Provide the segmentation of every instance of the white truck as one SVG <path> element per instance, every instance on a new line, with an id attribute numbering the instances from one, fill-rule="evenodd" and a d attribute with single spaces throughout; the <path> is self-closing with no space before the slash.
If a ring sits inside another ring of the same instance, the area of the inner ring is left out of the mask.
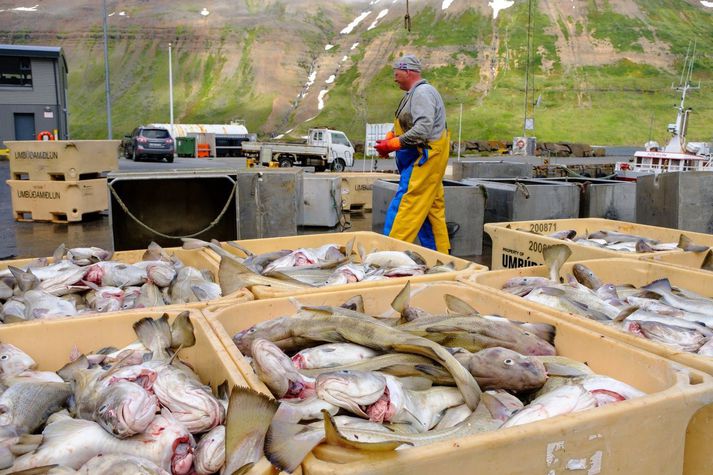
<path id="1" fill-rule="evenodd" d="M 305 166 L 314 166 L 316 171 L 323 171 L 328 168 L 334 171 L 343 171 L 347 166 L 351 167 L 354 163 L 354 148 L 344 132 L 325 128 L 310 129 L 306 142 L 302 143 L 270 142 L 243 142 L 242 149 L 245 156 L 258 160 L 264 165 L 274 162 L 278 163 L 280 167 Z"/>

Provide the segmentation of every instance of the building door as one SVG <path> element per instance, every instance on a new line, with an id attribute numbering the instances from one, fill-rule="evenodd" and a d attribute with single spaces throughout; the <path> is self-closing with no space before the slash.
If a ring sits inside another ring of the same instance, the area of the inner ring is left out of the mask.
<path id="1" fill-rule="evenodd" d="M 15 136 L 15 140 L 36 140 L 35 118 L 33 113 L 15 113 L 14 116 Z"/>

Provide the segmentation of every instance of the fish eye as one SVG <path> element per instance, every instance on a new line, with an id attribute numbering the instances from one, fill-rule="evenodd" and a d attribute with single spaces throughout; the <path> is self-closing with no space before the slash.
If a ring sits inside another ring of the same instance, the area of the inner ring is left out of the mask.
<path id="1" fill-rule="evenodd" d="M 510 366 L 514 365 L 514 360 L 509 358 L 507 359 L 505 359 L 504 362 L 505 365 Z"/>
<path id="2" fill-rule="evenodd" d="M 529 336 L 531 336 L 531 333 L 528 332 L 524 332 L 524 335 Z"/>
<path id="3" fill-rule="evenodd" d="M 3 361 L 8 359 L 10 355 L 4 354 L 0 356 L 0 360 L 4 360 Z"/>

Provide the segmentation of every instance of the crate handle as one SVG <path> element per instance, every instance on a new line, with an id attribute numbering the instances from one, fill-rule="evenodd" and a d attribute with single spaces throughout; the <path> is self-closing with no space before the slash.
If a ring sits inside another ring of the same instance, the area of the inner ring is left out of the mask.
<path id="1" fill-rule="evenodd" d="M 524 195 L 525 199 L 529 199 L 530 195 L 528 188 L 521 182 L 517 181 L 516 181 L 515 185 L 517 190 L 521 192 Z"/>
<path id="2" fill-rule="evenodd" d="M 71 147 L 73 147 L 78 150 L 77 144 L 74 142 L 69 142 L 65 143 L 65 149 Z"/>

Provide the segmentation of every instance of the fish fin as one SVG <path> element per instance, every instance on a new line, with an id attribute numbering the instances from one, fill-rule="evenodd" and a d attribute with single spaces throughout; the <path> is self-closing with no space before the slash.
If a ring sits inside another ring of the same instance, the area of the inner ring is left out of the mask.
<path id="1" fill-rule="evenodd" d="M 351 441 L 345 438 L 339 431 L 331 415 L 326 410 L 322 410 L 324 417 L 324 425 L 326 442 L 331 445 L 335 445 L 355 449 L 371 451 L 392 451 L 402 445 L 413 445 L 412 443 L 400 441 L 366 442 Z"/>
<path id="2" fill-rule="evenodd" d="M 62 260 L 66 254 L 67 250 L 65 245 L 66 244 L 62 243 L 54 250 L 52 257 L 54 262 L 58 262 Z"/>
<path id="3" fill-rule="evenodd" d="M 483 392 L 481 395 L 481 401 L 483 405 L 488 411 L 491 417 L 497 420 L 505 421 L 509 418 L 508 409 L 498 398 L 487 392 Z"/>
<path id="4" fill-rule="evenodd" d="M 250 286 L 249 282 L 240 276 L 246 272 L 247 267 L 233 260 L 222 258 L 219 267 L 218 278 L 223 296 Z"/>
<path id="5" fill-rule="evenodd" d="M 550 279 L 556 282 L 559 281 L 560 270 L 563 265 L 571 255 L 572 251 L 566 244 L 557 244 L 545 248 L 542 252 L 545 263 L 549 270 Z"/>
<path id="6" fill-rule="evenodd" d="M 445 264 L 439 259 L 437 259 L 436 264 L 436 266 L 441 266 Z"/>
<path id="7" fill-rule="evenodd" d="M 208 247 L 210 247 L 210 243 L 202 240 L 191 238 L 182 238 L 183 243 L 182 248 L 185 250 L 189 250 L 202 249 Z"/>
<path id="8" fill-rule="evenodd" d="M 655 293 L 661 295 L 673 292 L 668 278 L 663 278 L 654 281 L 649 284 L 645 286 L 641 287 L 641 289 Z"/>
<path id="9" fill-rule="evenodd" d="M 176 317 L 171 325 L 171 348 L 176 349 L 177 347 L 188 348 L 193 346 L 196 342 L 193 325 L 191 321 L 189 311 L 183 311 Z"/>
<path id="10" fill-rule="evenodd" d="M 17 471 L 11 472 L 12 475 L 42 475 L 47 474 L 53 469 L 60 466 L 57 464 L 51 464 L 53 465 L 48 465 Z"/>
<path id="11" fill-rule="evenodd" d="M 204 301 L 208 300 L 208 294 L 200 286 L 196 285 L 192 285 L 191 287 L 190 285 L 191 290 L 196 298 L 200 301 Z"/>
<path id="12" fill-rule="evenodd" d="M 713 271 L 713 250 L 709 249 L 702 263 L 700 268 L 704 270 Z"/>
<path id="13" fill-rule="evenodd" d="M 14 315 L 6 315 L 2 321 L 6 324 L 22 322 L 26 322 L 27 320 L 21 317 Z"/>
<path id="14" fill-rule="evenodd" d="M 266 434 L 264 448 L 264 454 L 271 463 L 280 470 L 291 473 L 297 469 L 308 454 L 324 440 L 324 434 L 322 430 L 311 428 L 298 424 L 277 420 L 273 420 Z"/>
<path id="15" fill-rule="evenodd" d="M 345 247 L 345 255 L 350 263 L 351 261 L 351 257 L 353 253 L 356 240 L 356 236 L 353 236 L 347 243 Z"/>
<path id="16" fill-rule="evenodd" d="M 163 314 L 162 318 L 156 319 L 149 317 L 143 318 L 133 324 L 133 328 L 138 338 L 146 348 L 153 352 L 155 357 L 166 353 L 166 349 L 170 348 L 172 344 L 171 328 L 168 323 L 168 314 Z"/>
<path id="17" fill-rule="evenodd" d="M 79 371 L 84 370 L 89 368 L 89 361 L 85 355 L 82 355 L 74 361 L 69 363 L 65 365 L 56 372 L 63 380 L 68 382 L 74 380 L 76 372 Z"/>
<path id="18" fill-rule="evenodd" d="M 446 324 L 442 324 L 440 325 L 436 324 L 424 328 L 424 331 L 428 333 L 470 333 L 467 331 L 460 327 Z"/>
<path id="19" fill-rule="evenodd" d="M 277 402 L 265 395 L 246 387 L 234 386 L 231 392 L 225 422 L 226 431 L 225 442 L 226 466 L 235 466 L 239 467 L 251 462 L 255 462 L 258 460 L 235 460 L 235 456 L 245 452 L 240 448 L 257 440 L 262 441 L 278 406 Z"/>
<path id="20" fill-rule="evenodd" d="M 357 246 L 357 250 L 360 257 L 360 261 L 363 263 L 364 262 L 367 255 L 364 247 L 360 242 Z"/>
<path id="21" fill-rule="evenodd" d="M 475 309 L 469 304 L 460 298 L 450 294 L 446 294 L 444 298 L 447 308 L 451 313 L 461 315 L 479 315 L 479 312 Z"/>
<path id="22" fill-rule="evenodd" d="M 362 295 L 356 295 L 348 300 L 343 304 L 339 307 L 362 313 L 364 313 L 364 300 Z"/>
<path id="23" fill-rule="evenodd" d="M 42 434 L 25 434 L 20 436 L 18 442 L 10 447 L 10 451 L 11 451 L 13 455 L 18 456 L 31 452 L 35 451 L 39 447 L 43 440 Z"/>
<path id="24" fill-rule="evenodd" d="M 255 254 L 251 252 L 251 251 L 244 247 L 242 245 L 235 241 L 227 241 L 227 244 L 233 247 L 234 247 L 242 252 L 248 257 L 254 256 Z"/>
<path id="25" fill-rule="evenodd" d="M 558 288 L 552 287 L 541 287 L 537 289 L 540 293 L 551 296 L 560 297 L 564 296 L 567 293 L 563 290 Z"/>
<path id="26" fill-rule="evenodd" d="M 12 266 L 7 266 L 8 269 L 16 280 L 18 286 L 22 292 L 27 292 L 25 291 L 31 290 L 37 287 L 39 283 L 39 279 L 32 273 L 30 269 L 24 271 L 16 267 Z"/>
<path id="27" fill-rule="evenodd" d="M 160 260 L 162 256 L 163 250 L 158 244 L 153 241 L 148 245 L 147 249 L 142 256 L 142 261 L 155 261 Z"/>
<path id="28" fill-rule="evenodd" d="M 695 244 L 692 240 L 683 234 L 679 237 L 678 247 L 682 249 L 687 252 L 704 252 L 710 249 L 708 246 L 699 245 Z"/>
<path id="29" fill-rule="evenodd" d="M 411 294 L 410 289 L 410 281 L 407 282 L 394 299 L 391 303 L 391 307 L 400 314 L 403 314 L 406 308 L 408 308 Z"/>
<path id="30" fill-rule="evenodd" d="M 620 322 L 624 320 L 638 309 L 639 307 L 633 305 L 629 305 L 622 309 L 612 321 L 615 322 Z"/>
<path id="31" fill-rule="evenodd" d="M 437 378 L 447 378 L 451 376 L 451 374 L 443 368 L 434 365 L 418 364 L 414 366 L 416 370 L 426 375 L 431 376 Z"/>
<path id="32" fill-rule="evenodd" d="M 554 325 L 543 323 L 531 323 L 516 323 L 522 328 L 544 340 L 551 344 L 554 344 L 556 333 L 556 328 Z"/>
<path id="33" fill-rule="evenodd" d="M 643 240 L 641 239 L 636 242 L 636 243 L 635 247 L 636 253 L 647 253 L 654 252 L 654 249 L 647 243 Z"/>
<path id="34" fill-rule="evenodd" d="M 590 375 L 593 373 L 590 371 L 588 372 L 556 362 L 543 362 L 546 372 L 548 377 L 577 377 Z"/>

